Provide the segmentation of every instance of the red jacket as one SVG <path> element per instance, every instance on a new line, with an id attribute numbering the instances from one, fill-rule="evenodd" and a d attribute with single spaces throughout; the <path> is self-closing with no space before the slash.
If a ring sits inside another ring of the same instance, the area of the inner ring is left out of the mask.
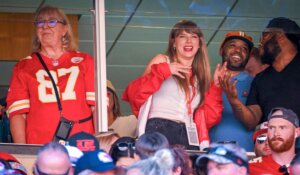
<path id="1" fill-rule="evenodd" d="M 139 111 L 141 107 L 148 98 L 155 92 L 160 89 L 162 82 L 172 75 L 169 68 L 168 63 L 161 63 L 159 64 L 155 64 L 151 66 L 151 72 L 145 75 L 138 78 L 130 83 L 123 94 L 122 99 L 129 102 L 131 106 L 133 113 L 137 116 L 139 115 Z M 213 82 L 211 82 L 209 90 L 205 94 L 204 104 L 199 107 L 194 114 L 194 120 L 197 127 L 199 142 L 205 141 L 209 141 L 209 129 L 216 124 L 221 120 L 221 115 L 223 108 L 222 102 L 223 102 L 221 95 L 223 94 L 221 88 L 215 86 Z"/>

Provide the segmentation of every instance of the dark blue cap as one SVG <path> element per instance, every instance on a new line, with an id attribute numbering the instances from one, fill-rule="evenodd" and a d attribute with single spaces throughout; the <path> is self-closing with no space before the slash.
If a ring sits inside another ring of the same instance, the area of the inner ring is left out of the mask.
<path id="1" fill-rule="evenodd" d="M 77 161 L 75 169 L 75 175 L 76 175 L 85 170 L 90 170 L 96 172 L 106 172 L 106 171 L 115 169 L 116 167 L 113 162 L 113 161 L 109 154 L 102 150 L 97 150 L 95 151 L 87 152 Z"/>

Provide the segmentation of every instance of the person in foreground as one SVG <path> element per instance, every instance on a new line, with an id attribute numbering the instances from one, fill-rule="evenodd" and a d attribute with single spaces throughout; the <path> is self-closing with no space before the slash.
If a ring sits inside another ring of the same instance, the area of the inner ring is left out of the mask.
<path id="1" fill-rule="evenodd" d="M 36 161 L 35 162 L 33 170 L 35 175 L 57 174 L 72 175 L 73 171 L 70 158 L 67 149 L 62 145 L 58 143 L 54 142 L 50 142 L 50 143 L 44 145 L 40 148 L 38 152 Z"/>
<path id="2" fill-rule="evenodd" d="M 213 143 L 208 149 L 207 153 L 203 155 L 200 155 L 196 160 L 196 166 L 199 167 L 199 171 L 202 170 L 202 172 L 196 172 L 199 173 L 211 175 L 247 175 L 248 173 L 248 158 L 244 149 L 236 144 L 229 143 L 227 144 L 219 144 Z"/>
<path id="3" fill-rule="evenodd" d="M 169 35 L 169 42 L 166 54 L 159 54 L 152 59 L 147 66 L 143 75 L 130 83 L 123 94 L 122 99 L 129 102 L 133 112 L 138 118 L 138 128 L 139 136 L 145 132 L 156 131 L 165 135 L 169 141 L 170 145 L 179 144 L 183 145 L 188 149 L 199 149 L 199 143 L 202 148 L 209 146 L 208 130 L 221 120 L 221 112 L 223 108 L 221 95 L 222 91 L 218 83 L 218 77 L 222 72 L 220 66 L 217 66 L 214 77 L 214 81 L 210 83 L 210 69 L 209 60 L 203 34 L 197 24 L 192 21 L 186 20 L 182 20 L 174 25 Z"/>
<path id="4" fill-rule="evenodd" d="M 127 169 L 126 175 L 173 175 L 174 157 L 173 158 L 172 152 L 168 149 L 162 149 L 157 151 L 154 155 L 146 159 L 142 160 L 139 161 L 135 163 Z"/>
<path id="5" fill-rule="evenodd" d="M 249 169 L 250 175 L 260 175 L 265 174 L 280 175 L 285 174 L 283 175 L 288 175 L 290 172 L 290 164 L 293 159 L 295 155 L 295 141 L 299 134 L 299 121 L 298 117 L 292 110 L 280 107 L 272 109 L 268 116 L 268 140 L 271 151 L 271 155 L 264 156 L 255 158 L 249 162 Z"/>
<path id="6" fill-rule="evenodd" d="M 67 125 L 71 131 L 70 135 L 82 131 L 94 134 L 93 117 L 92 113 L 95 103 L 94 80 L 94 62 L 90 54 L 78 52 L 75 43 L 70 23 L 64 12 L 55 7 L 49 6 L 44 6 L 39 9 L 34 18 L 35 30 L 32 47 L 32 55 L 21 59 L 15 66 L 13 72 L 7 99 L 8 111 L 11 127 L 11 131 L 14 143 L 44 144 L 53 140 L 56 136 L 67 137 L 68 133 L 63 130 L 56 135 L 55 132 L 59 125 L 60 120 L 68 123 L 73 123 Z M 57 99 L 58 95 L 61 102 L 61 106 L 59 110 Z M 49 74 L 47 72 L 42 64 L 42 60 L 49 70 Z M 54 87 L 57 86 L 57 95 Z M 63 122 L 61 126 L 67 126 Z M 52 82 L 49 75 L 53 77 Z"/>
<path id="7" fill-rule="evenodd" d="M 102 150 L 96 150 L 94 151 L 87 152 L 81 157 L 80 157 L 76 164 L 74 175 L 114 175 L 116 174 L 118 170 L 114 163 L 112 158 L 106 152 Z"/>

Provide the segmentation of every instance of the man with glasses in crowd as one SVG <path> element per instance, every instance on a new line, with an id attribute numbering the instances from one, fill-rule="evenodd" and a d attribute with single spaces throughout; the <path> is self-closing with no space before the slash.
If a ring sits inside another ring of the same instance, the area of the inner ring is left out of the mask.
<path id="1" fill-rule="evenodd" d="M 51 142 L 41 147 L 38 152 L 36 161 L 34 167 L 34 174 L 37 175 L 57 174 L 62 175 L 72 175 L 73 171 L 70 158 L 67 149 L 62 145 L 58 143 L 54 142 Z"/>
<path id="2" fill-rule="evenodd" d="M 220 47 L 219 53 L 222 57 L 223 64 L 227 64 L 227 74 L 233 75 L 227 80 L 234 83 L 237 87 L 235 92 L 240 100 L 245 104 L 247 97 L 253 78 L 245 71 L 245 67 L 248 61 L 251 49 L 252 49 L 253 45 L 252 37 L 241 31 L 231 31 L 226 34 L 224 39 Z M 236 117 L 232 109 L 228 96 L 231 96 L 230 91 L 226 91 L 224 88 L 224 93 L 222 94 L 224 110 L 222 112 L 222 117 L 221 121 L 210 130 L 210 136 L 211 142 L 233 142 L 238 144 L 244 148 L 248 151 L 253 151 L 253 143 L 251 139 L 253 132 L 252 130 L 248 130 L 247 126 L 244 126 L 242 122 Z"/>
<path id="3" fill-rule="evenodd" d="M 255 131 L 252 138 L 253 138 L 254 144 L 254 150 L 256 157 L 265 156 L 271 154 L 271 151 L 267 140 L 267 136 L 268 122 L 264 122 L 262 123 L 256 127 Z"/>
<path id="4" fill-rule="evenodd" d="M 269 67 L 255 77 L 252 83 L 250 93 L 247 100 L 247 107 L 242 103 L 234 92 L 235 90 L 235 85 L 226 81 L 229 76 L 222 77 L 220 81 L 224 90 L 231 91 L 231 96 L 227 96 L 233 108 L 235 115 L 250 128 L 254 128 L 259 123 L 267 120 L 267 116 L 271 109 L 279 106 L 292 109 L 299 117 L 300 113 L 300 91 L 299 93 L 300 85 L 299 81 L 300 79 L 300 56 L 298 52 L 299 48 L 300 28 L 296 22 L 284 17 L 279 17 L 271 20 L 262 34 L 260 44 L 260 53 L 262 56 L 262 62 L 270 65 Z"/>
<path id="5" fill-rule="evenodd" d="M 256 158 L 249 162 L 249 174 L 252 175 L 268 174 L 277 175 L 288 175 L 290 171 L 290 164 L 293 159 L 295 155 L 295 142 L 297 137 L 299 133 L 298 129 L 299 125 L 299 121 L 298 117 L 292 110 L 280 107 L 276 107 L 278 108 L 273 108 L 268 116 L 268 142 L 271 149 L 271 155 L 264 156 Z"/>

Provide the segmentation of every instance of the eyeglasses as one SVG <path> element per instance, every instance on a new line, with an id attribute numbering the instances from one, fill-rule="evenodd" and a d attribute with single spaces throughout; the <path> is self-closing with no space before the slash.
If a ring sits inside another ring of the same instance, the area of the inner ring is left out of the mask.
<path id="1" fill-rule="evenodd" d="M 256 142 L 260 144 L 261 144 L 265 143 L 267 139 L 267 135 L 260 135 L 256 138 Z"/>
<path id="2" fill-rule="evenodd" d="M 35 164 L 35 167 L 37 174 L 35 172 L 32 174 L 39 175 L 68 175 L 70 170 L 70 166 L 67 171 L 68 172 L 66 172 L 62 174 L 56 174 L 50 173 L 52 174 L 48 173 L 42 172 L 39 168 L 37 164 Z"/>
<path id="3" fill-rule="evenodd" d="M 116 145 L 119 150 L 121 151 L 125 151 L 129 149 L 130 148 L 133 150 L 135 150 L 135 143 L 131 142 L 131 143 L 126 142 L 123 142 L 119 143 Z"/>
<path id="4" fill-rule="evenodd" d="M 281 167 L 280 165 L 279 172 L 283 173 L 283 175 L 289 175 L 288 167 L 286 165 L 282 165 Z"/>
<path id="5" fill-rule="evenodd" d="M 65 26 L 65 22 L 64 22 L 54 19 L 50 20 L 38 20 L 34 22 L 36 26 L 36 27 L 40 28 L 44 27 L 47 22 L 47 26 L 50 28 L 54 28 L 58 23 L 64 24 Z"/>

